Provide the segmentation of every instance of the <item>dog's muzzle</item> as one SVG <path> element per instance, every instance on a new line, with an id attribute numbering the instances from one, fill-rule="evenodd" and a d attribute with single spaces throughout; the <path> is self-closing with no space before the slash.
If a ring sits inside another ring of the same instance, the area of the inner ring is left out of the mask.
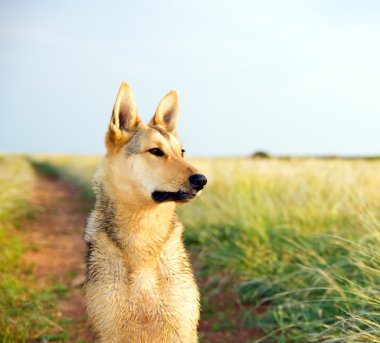
<path id="1" fill-rule="evenodd" d="M 194 198 L 197 194 L 197 193 L 203 189 L 207 182 L 207 178 L 201 174 L 193 174 L 188 179 L 190 186 L 196 191 L 192 193 L 183 191 L 171 192 L 159 191 L 155 191 L 152 193 L 152 197 L 155 201 L 160 202 L 170 201 L 185 202 L 190 200 Z"/>

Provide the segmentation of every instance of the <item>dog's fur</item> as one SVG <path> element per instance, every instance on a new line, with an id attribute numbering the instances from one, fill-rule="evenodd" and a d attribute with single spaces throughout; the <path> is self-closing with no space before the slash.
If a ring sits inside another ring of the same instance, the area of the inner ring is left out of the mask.
<path id="1" fill-rule="evenodd" d="M 178 100 L 176 91 L 169 92 L 161 101 L 153 118 L 147 126 L 138 117 L 133 95 L 128 85 L 123 82 L 118 93 L 106 138 L 107 153 L 96 173 L 94 184 L 96 199 L 95 209 L 89 217 L 85 238 L 88 246 L 87 261 L 87 279 L 85 287 L 88 315 L 99 342 L 193 342 L 197 342 L 197 327 L 199 319 L 199 293 L 182 239 L 183 226 L 175 216 L 176 203 L 189 201 L 199 193 L 189 184 L 189 177 L 197 170 L 184 160 L 181 146 L 177 139 L 176 128 L 178 120 Z M 158 191 L 170 194 L 162 201 L 154 200 L 153 193 Z M 151 151 L 158 147 L 165 156 L 157 156 Z"/>

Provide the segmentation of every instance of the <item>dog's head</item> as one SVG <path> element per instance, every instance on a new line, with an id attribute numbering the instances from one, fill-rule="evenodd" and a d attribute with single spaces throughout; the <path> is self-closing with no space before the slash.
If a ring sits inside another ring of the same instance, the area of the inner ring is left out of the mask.
<path id="1" fill-rule="evenodd" d="M 113 191 L 132 197 L 138 201 L 161 203 L 170 201 L 185 202 L 194 198 L 203 188 L 207 182 L 206 177 L 198 172 L 195 168 L 184 160 L 184 150 L 178 139 L 176 131 L 178 120 L 178 97 L 176 91 L 171 91 L 161 100 L 151 121 L 146 126 L 139 118 L 133 94 L 129 86 L 123 82 L 118 93 L 106 138 L 107 156 L 107 172 Z"/>

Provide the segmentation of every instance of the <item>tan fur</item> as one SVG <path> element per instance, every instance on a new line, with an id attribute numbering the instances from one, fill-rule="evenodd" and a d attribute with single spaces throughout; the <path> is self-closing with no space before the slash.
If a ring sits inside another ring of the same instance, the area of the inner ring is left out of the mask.
<path id="1" fill-rule="evenodd" d="M 175 201 L 157 203 L 152 198 L 152 192 L 158 189 L 170 192 L 183 191 L 192 191 L 187 178 L 197 171 L 183 159 L 180 145 L 176 137 L 176 126 L 178 119 L 178 101 L 176 93 L 172 90 L 160 103 L 154 117 L 148 125 L 143 124 L 138 116 L 132 93 L 128 85 L 123 83 L 118 94 L 106 139 L 107 154 L 97 171 L 94 188 L 97 196 L 95 208 L 89 218 L 86 233 L 86 240 L 88 245 L 86 295 L 87 307 L 90 320 L 99 342 L 197 342 L 197 327 L 199 319 L 199 293 L 182 239 L 183 227 L 175 215 Z M 153 156 L 148 149 L 159 147 L 166 155 L 162 157 Z"/>

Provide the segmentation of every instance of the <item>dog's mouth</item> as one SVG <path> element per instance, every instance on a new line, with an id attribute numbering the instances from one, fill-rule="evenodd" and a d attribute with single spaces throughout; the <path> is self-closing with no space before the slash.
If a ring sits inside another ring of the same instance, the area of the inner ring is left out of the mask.
<path id="1" fill-rule="evenodd" d="M 182 191 L 173 192 L 155 191 L 152 193 L 152 197 L 155 201 L 159 202 L 174 201 L 180 202 L 184 202 L 188 201 L 192 199 L 196 196 L 196 193 L 190 193 Z"/>

